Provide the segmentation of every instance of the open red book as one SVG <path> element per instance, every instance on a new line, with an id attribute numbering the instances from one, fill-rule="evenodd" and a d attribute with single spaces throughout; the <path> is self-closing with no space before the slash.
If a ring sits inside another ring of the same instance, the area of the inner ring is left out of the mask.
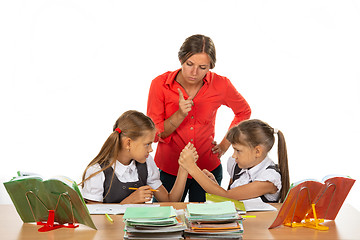
<path id="1" fill-rule="evenodd" d="M 316 213 L 318 219 L 334 220 L 354 183 L 355 180 L 345 176 L 340 176 L 330 175 L 325 177 L 322 182 L 314 180 L 304 180 L 294 184 L 292 184 L 284 202 L 275 220 L 269 229 L 277 227 L 282 224 L 299 223 L 306 219 L 314 218 L 312 204 L 314 204 Z"/>

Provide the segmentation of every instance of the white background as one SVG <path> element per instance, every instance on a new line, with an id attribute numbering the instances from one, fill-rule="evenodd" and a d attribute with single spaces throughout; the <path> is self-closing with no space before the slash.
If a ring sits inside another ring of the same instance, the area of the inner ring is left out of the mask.
<path id="1" fill-rule="evenodd" d="M 228 77 L 250 104 L 253 112 L 252 118 L 258 118 L 283 131 L 287 141 L 291 182 L 307 178 L 321 179 L 328 174 L 343 174 L 359 180 L 360 86 L 360 2 L 343 0 L 335 1 L 209 1 L 146 1 L 75 1 L 55 0 L 10 1 L 0 0 L 0 161 L 0 182 L 8 181 L 19 170 L 38 173 L 46 177 L 65 175 L 79 182 L 86 166 L 96 155 L 109 134 L 116 119 L 126 110 L 133 109 L 146 112 L 147 95 L 151 80 L 166 71 L 180 68 L 176 53 L 187 36 L 199 33 L 212 37 L 217 49 L 217 63 L 214 72 Z M 222 139 L 233 117 L 232 111 L 222 106 L 218 112 L 215 137 L 218 142 Z M 356 182 L 346 201 L 360 210 L 360 186 Z M 224 171 L 223 187 L 227 185 L 229 177 L 226 171 L 226 159 L 233 153 L 231 148 L 222 159 Z M 0 203 L 11 203 L 2 184 L 0 190 Z M 276 161 L 276 151 L 270 154 Z"/>

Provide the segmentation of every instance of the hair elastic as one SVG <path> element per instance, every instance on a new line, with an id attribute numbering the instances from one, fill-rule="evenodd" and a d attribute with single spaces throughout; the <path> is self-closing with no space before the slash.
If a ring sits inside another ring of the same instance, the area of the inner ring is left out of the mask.
<path id="1" fill-rule="evenodd" d="M 120 128 L 116 128 L 115 131 L 116 131 L 120 134 L 122 132 Z"/>

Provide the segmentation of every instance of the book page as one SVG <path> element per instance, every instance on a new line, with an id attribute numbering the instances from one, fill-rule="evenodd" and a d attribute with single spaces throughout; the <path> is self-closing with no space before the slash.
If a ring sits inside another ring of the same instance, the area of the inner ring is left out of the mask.
<path id="1" fill-rule="evenodd" d="M 63 176 L 56 176 L 52 177 L 46 180 L 58 180 L 64 183 L 69 186 L 69 187 L 74 188 L 74 183 L 76 184 L 74 180 L 70 179 L 69 177 Z"/>
<path id="2" fill-rule="evenodd" d="M 161 205 L 159 204 L 87 204 L 87 208 L 88 208 L 90 214 L 124 214 L 126 209 L 129 207 L 158 207 Z"/>
<path id="3" fill-rule="evenodd" d="M 277 209 L 271 205 L 262 201 L 260 197 L 251 199 L 245 200 L 243 200 L 243 202 L 245 206 L 246 211 L 277 211 Z"/>
<path id="4" fill-rule="evenodd" d="M 335 174 L 328 174 L 330 175 L 325 175 L 327 176 L 323 177 L 322 182 L 324 183 L 329 179 L 337 177 L 348 178 L 352 179 L 349 177 L 350 176 Z"/>
<path id="5" fill-rule="evenodd" d="M 221 216 L 222 215 L 226 215 L 236 213 L 236 209 L 234 203 L 230 201 L 225 201 L 227 202 L 206 203 L 191 203 L 187 205 L 187 209 L 190 214 L 193 215 L 217 215 Z"/>

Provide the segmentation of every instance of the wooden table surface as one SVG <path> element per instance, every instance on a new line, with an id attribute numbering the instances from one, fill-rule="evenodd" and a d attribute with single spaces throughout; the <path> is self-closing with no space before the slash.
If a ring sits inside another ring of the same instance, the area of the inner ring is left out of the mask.
<path id="1" fill-rule="evenodd" d="M 255 215 L 257 218 L 248 218 L 243 222 L 244 228 L 243 239 L 327 239 L 360 239 L 360 213 L 350 205 L 345 204 L 340 211 L 335 221 L 328 221 L 323 224 L 330 227 L 328 231 L 322 231 L 306 228 L 292 228 L 283 226 L 269 230 L 268 228 L 275 219 L 277 212 L 249 212 L 248 215 Z M 47 232 L 38 232 L 39 227 L 35 224 L 23 223 L 17 213 L 13 205 L 0 205 L 1 220 L 0 221 L 0 239 L 38 240 L 45 239 L 49 240 L 64 239 L 88 240 L 93 239 L 105 240 L 110 239 L 122 239 L 124 232 L 123 230 L 124 226 L 122 219 L 123 215 L 111 215 L 115 223 L 110 223 L 104 215 L 92 215 L 93 221 L 99 230 L 94 230 L 86 226 L 82 225 L 75 229 L 58 229 Z M 160 203 L 165 206 L 172 205 L 177 209 L 184 209 L 187 203 Z M 280 204 L 272 204 L 279 209 Z"/>

